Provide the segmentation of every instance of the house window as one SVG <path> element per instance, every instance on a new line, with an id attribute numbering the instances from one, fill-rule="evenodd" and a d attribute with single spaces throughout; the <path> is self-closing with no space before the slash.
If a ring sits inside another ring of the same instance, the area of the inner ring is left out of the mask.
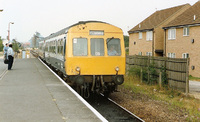
<path id="1" fill-rule="evenodd" d="M 183 53 L 182 56 L 182 58 L 189 58 L 189 54 L 187 53 Z"/>
<path id="2" fill-rule="evenodd" d="M 168 53 L 168 57 L 171 58 L 175 58 L 176 57 L 175 53 Z"/>
<path id="3" fill-rule="evenodd" d="M 183 36 L 189 36 L 189 27 L 184 27 L 183 30 Z"/>
<path id="4" fill-rule="evenodd" d="M 142 39 L 142 32 L 139 32 L 139 39 Z"/>
<path id="5" fill-rule="evenodd" d="M 138 55 L 142 55 L 142 52 L 139 52 Z"/>
<path id="6" fill-rule="evenodd" d="M 146 52 L 147 57 L 148 56 L 152 56 L 152 52 Z"/>
<path id="7" fill-rule="evenodd" d="M 147 31 L 146 34 L 146 40 L 149 41 L 153 40 L 153 32 L 151 31 Z"/>
<path id="8" fill-rule="evenodd" d="M 171 40 L 176 39 L 176 29 L 169 29 L 168 32 L 168 39 Z"/>

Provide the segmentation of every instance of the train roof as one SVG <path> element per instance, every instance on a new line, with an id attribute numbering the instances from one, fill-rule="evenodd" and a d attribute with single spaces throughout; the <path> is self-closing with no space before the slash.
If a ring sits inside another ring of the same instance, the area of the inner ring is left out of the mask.
<path id="1" fill-rule="evenodd" d="M 108 23 L 100 21 L 79 21 L 78 23 L 74 24 L 59 31 L 55 33 L 53 33 L 50 35 L 44 38 L 43 40 L 46 40 L 57 36 L 63 34 L 67 33 L 70 28 L 77 25 L 89 23 L 103 23 L 108 24 Z"/>

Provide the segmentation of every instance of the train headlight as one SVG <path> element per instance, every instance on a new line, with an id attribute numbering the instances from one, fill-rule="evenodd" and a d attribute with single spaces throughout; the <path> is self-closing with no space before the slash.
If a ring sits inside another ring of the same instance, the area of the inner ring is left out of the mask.
<path id="1" fill-rule="evenodd" d="M 79 72 L 80 72 L 80 67 L 76 67 L 76 71 Z"/>
<path id="2" fill-rule="evenodd" d="M 117 67 L 114 69 L 118 72 L 119 71 L 119 67 Z"/>

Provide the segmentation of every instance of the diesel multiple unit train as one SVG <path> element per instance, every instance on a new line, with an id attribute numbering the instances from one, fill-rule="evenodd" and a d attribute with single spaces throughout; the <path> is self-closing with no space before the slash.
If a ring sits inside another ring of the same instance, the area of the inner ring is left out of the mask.
<path id="1" fill-rule="evenodd" d="M 89 97 L 91 93 L 99 92 L 107 95 L 117 90 L 117 86 L 122 84 L 124 82 L 125 66 L 125 54 L 123 33 L 121 29 L 117 27 L 107 23 L 98 21 L 82 21 L 78 23 L 63 29 L 57 32 L 50 35 L 42 40 L 39 44 L 39 57 L 43 60 L 57 71 L 59 75 L 63 77 L 67 83 L 68 83 L 80 94 L 85 98 Z"/>

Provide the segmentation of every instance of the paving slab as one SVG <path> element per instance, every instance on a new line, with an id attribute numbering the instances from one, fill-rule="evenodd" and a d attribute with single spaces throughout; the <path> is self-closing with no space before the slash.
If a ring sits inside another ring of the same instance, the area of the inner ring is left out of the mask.
<path id="1" fill-rule="evenodd" d="M 200 81 L 189 81 L 189 94 L 194 96 L 195 98 L 200 99 Z"/>
<path id="2" fill-rule="evenodd" d="M 0 77 L 1 75 L 8 67 L 8 65 L 6 64 L 4 64 L 3 60 L 4 59 L 0 57 Z"/>
<path id="3" fill-rule="evenodd" d="M 12 70 L 6 72 L 5 76 L 0 79 L 0 121 L 7 122 L 61 122 L 65 121 L 70 122 L 98 122 L 101 120 L 97 116 L 80 101 L 67 87 L 36 58 L 32 58 L 30 59 L 16 59 Z"/>

